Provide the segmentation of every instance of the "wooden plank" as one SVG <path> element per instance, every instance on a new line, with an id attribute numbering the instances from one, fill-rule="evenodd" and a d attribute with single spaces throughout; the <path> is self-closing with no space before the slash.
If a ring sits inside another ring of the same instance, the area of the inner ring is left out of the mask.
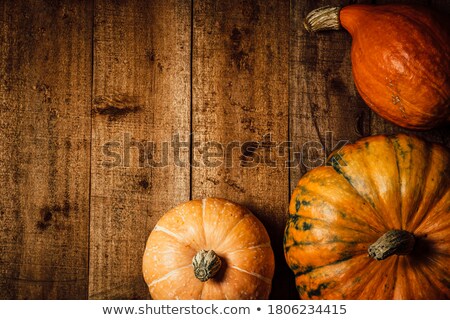
<path id="1" fill-rule="evenodd" d="M 190 1 L 170 0 L 143 1 L 138 0 L 120 1 L 99 0 L 95 2 L 94 61 L 94 92 L 92 156 L 92 188 L 91 201 L 89 297 L 93 299 L 136 299 L 149 297 L 141 272 L 141 259 L 147 237 L 157 221 L 169 208 L 189 199 L 189 156 L 187 147 L 181 150 L 180 159 L 184 164 L 175 164 L 172 148 L 166 164 L 161 162 L 164 157 L 163 142 L 170 142 L 174 134 L 180 134 L 180 141 L 189 141 L 190 108 L 190 37 L 191 5 Z M 151 154 L 151 142 L 155 143 L 157 149 Z"/>
<path id="2" fill-rule="evenodd" d="M 293 154 L 291 158 L 296 162 L 290 173 L 291 190 L 295 187 L 301 176 L 311 169 L 324 164 L 326 157 L 333 149 L 338 148 L 346 142 L 353 141 L 370 133 L 370 111 L 357 93 L 351 74 L 351 64 L 350 57 L 351 37 L 347 32 L 343 31 L 310 34 L 304 29 L 303 24 L 304 19 L 311 10 L 326 5 L 347 5 L 349 1 L 300 1 L 292 0 L 291 5 L 290 62 L 289 78 L 290 92 L 289 98 L 290 104 L 290 136 L 293 146 Z M 369 1 L 351 1 L 361 3 L 369 3 Z"/>
<path id="3" fill-rule="evenodd" d="M 288 141 L 288 60 L 289 30 L 289 6 L 287 1 L 218 1 L 194 1 L 193 62 L 193 102 L 192 117 L 193 139 L 192 198 L 214 196 L 226 198 L 246 206 L 265 224 L 271 238 L 276 257 L 276 269 L 271 297 L 278 299 L 288 298 L 295 289 L 292 278 L 284 260 L 282 242 L 288 203 L 288 169 L 285 165 L 288 152 L 278 158 L 275 144 L 271 149 L 267 134 L 271 134 L 272 144 Z M 263 162 L 265 153 L 267 162 L 271 160 L 267 155 L 272 154 L 274 164 Z"/>
<path id="4" fill-rule="evenodd" d="M 30 0 L 26 1 L 2 1 L 0 8 L 0 181 L 2 187 L 0 191 L 0 299 L 83 299 L 87 297 L 88 275 L 89 169 L 90 163 L 90 135 L 92 7 L 88 2 Z"/>

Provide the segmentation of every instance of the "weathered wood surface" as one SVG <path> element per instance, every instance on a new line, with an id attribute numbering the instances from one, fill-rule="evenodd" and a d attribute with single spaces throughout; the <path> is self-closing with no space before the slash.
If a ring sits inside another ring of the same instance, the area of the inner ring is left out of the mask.
<path id="1" fill-rule="evenodd" d="M 87 298 L 88 278 L 89 181 L 91 78 L 92 6 L 83 2 L 75 3 L 71 0 L 55 2 L 34 0 L 30 1 L 2 1 L 0 7 L 0 211 L 0 299 L 14 298 L 23 299 L 83 299 Z"/>
<path id="2" fill-rule="evenodd" d="M 190 190 L 188 154 L 181 155 L 186 163 L 183 167 L 172 163 L 164 164 L 163 142 L 170 142 L 175 134 L 188 141 L 190 126 L 190 38 L 191 6 L 189 1 L 171 0 L 152 1 L 151 5 L 146 1 L 131 0 L 117 2 L 106 1 L 95 1 L 94 34 L 94 58 L 92 138 L 92 151 L 89 289 L 89 299 L 134 299 L 148 297 L 148 291 L 142 279 L 141 262 L 147 236 L 165 210 L 189 199 Z"/>
<path id="3" fill-rule="evenodd" d="M 344 31 L 309 34 L 302 27 L 303 17 L 317 6 L 356 3 L 393 3 L 388 0 L 367 1 L 195 0 L 52 1 L 23 0 L 0 2 L 0 181 L 3 187 L 0 192 L 0 299 L 149 299 L 141 274 L 141 257 L 147 236 L 159 218 L 170 208 L 191 198 L 219 196 L 244 204 L 264 223 L 271 237 L 276 257 L 276 271 L 271 299 L 297 299 L 292 273 L 283 261 L 282 239 L 290 194 L 300 177 L 310 169 L 323 163 L 327 154 L 342 141 L 353 141 L 361 137 L 379 133 L 411 132 L 384 121 L 367 107 L 357 93 L 351 76 L 350 35 Z M 442 128 L 417 134 L 449 146 L 449 128 Z M 395 0 L 406 3 L 421 3 L 449 13 L 450 0 Z"/>
<path id="4" fill-rule="evenodd" d="M 268 228 L 276 258 L 276 274 L 273 284 L 272 296 L 286 298 L 288 294 L 286 280 L 290 274 L 284 262 L 282 241 L 289 198 L 288 181 L 288 170 L 285 166 L 287 155 L 277 158 L 276 143 L 288 141 L 288 55 L 289 33 L 289 6 L 287 2 L 273 1 L 194 1 L 193 70 L 193 97 L 192 114 L 194 143 L 199 143 L 199 149 L 193 152 L 192 198 L 201 198 L 210 196 L 223 197 L 247 206 Z M 217 158 L 205 156 L 217 153 Z M 210 142 L 218 142 L 216 147 Z"/>

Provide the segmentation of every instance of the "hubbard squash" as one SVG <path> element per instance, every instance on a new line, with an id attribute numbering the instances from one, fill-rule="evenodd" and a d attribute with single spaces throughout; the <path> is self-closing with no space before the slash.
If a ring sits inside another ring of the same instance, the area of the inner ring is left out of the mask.
<path id="1" fill-rule="evenodd" d="M 390 5 L 351 5 L 343 7 L 325 7 L 314 10 L 306 17 L 305 26 L 308 31 L 345 28 L 352 36 L 351 60 L 354 81 L 357 89 L 367 105 L 382 117 L 402 127 L 421 130 L 433 128 L 450 121 L 450 42 L 449 19 L 425 7 L 410 5 L 388 4 Z"/>
<path id="2" fill-rule="evenodd" d="M 442 146 L 430 143 L 410 135 L 400 134 L 392 136 L 379 135 L 362 139 L 353 144 L 347 145 L 329 157 L 328 165 L 313 169 L 302 177 L 292 195 L 284 240 L 285 259 L 296 276 L 296 284 L 300 297 L 306 299 L 450 299 L 450 153 Z"/>
<path id="3" fill-rule="evenodd" d="M 193 200 L 178 206 L 166 213 L 159 221 L 149 236 L 143 258 L 143 275 L 153 299 L 267 299 L 271 289 L 271 283 L 274 271 L 274 256 L 268 235 L 262 223 L 246 208 L 223 199 L 209 198 L 201 200 Z"/>

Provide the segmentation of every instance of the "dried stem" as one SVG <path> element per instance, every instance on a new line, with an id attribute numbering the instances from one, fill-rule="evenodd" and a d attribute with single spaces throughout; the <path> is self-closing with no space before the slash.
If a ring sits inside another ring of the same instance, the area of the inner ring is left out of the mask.
<path id="1" fill-rule="evenodd" d="M 204 282 L 215 276 L 220 269 L 221 265 L 221 260 L 213 250 L 201 250 L 193 257 L 192 263 L 194 270 L 195 277 L 201 281 Z"/>
<path id="2" fill-rule="evenodd" d="M 413 250 L 415 242 L 415 238 L 413 234 L 407 231 L 403 230 L 390 230 L 384 234 L 374 243 L 370 246 L 368 250 L 369 256 L 377 260 L 383 260 L 392 255 L 405 255 L 409 254 Z"/>
<path id="3" fill-rule="evenodd" d="M 339 13 L 342 7 L 329 6 L 325 6 L 327 7 L 322 7 L 314 10 L 310 12 L 307 16 L 304 21 L 304 26 L 307 31 L 312 32 L 320 31 L 325 30 L 337 30 L 341 29 L 341 26 L 339 18 Z"/>

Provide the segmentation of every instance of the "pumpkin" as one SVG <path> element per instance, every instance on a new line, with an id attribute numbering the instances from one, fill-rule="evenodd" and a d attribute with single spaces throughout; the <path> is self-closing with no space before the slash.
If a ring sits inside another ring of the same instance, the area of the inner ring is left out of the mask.
<path id="1" fill-rule="evenodd" d="M 327 165 L 313 169 L 302 177 L 292 195 L 284 240 L 284 250 L 287 263 L 295 275 L 296 286 L 301 299 L 450 299 L 450 154 L 443 146 L 426 142 L 411 135 L 400 134 L 392 136 L 379 135 L 362 139 L 353 144 L 348 144 L 330 156 Z"/>
<path id="2" fill-rule="evenodd" d="M 382 117 L 400 126 L 412 129 L 423 130 L 438 126 L 450 120 L 449 98 L 450 94 L 450 38 L 448 18 L 439 15 L 428 8 L 419 6 L 390 4 L 386 5 L 351 5 L 343 7 L 327 7 L 314 10 L 306 17 L 305 26 L 308 31 L 345 28 L 352 36 L 351 58 L 353 77 L 357 90 L 369 107 Z"/>
<path id="3" fill-rule="evenodd" d="M 153 299 L 267 299 L 271 290 L 271 284 L 274 271 L 274 257 L 268 234 L 262 223 L 247 209 L 224 199 L 207 198 L 202 200 L 193 200 L 173 208 L 160 219 L 149 236 L 143 258 L 143 275 Z"/>

